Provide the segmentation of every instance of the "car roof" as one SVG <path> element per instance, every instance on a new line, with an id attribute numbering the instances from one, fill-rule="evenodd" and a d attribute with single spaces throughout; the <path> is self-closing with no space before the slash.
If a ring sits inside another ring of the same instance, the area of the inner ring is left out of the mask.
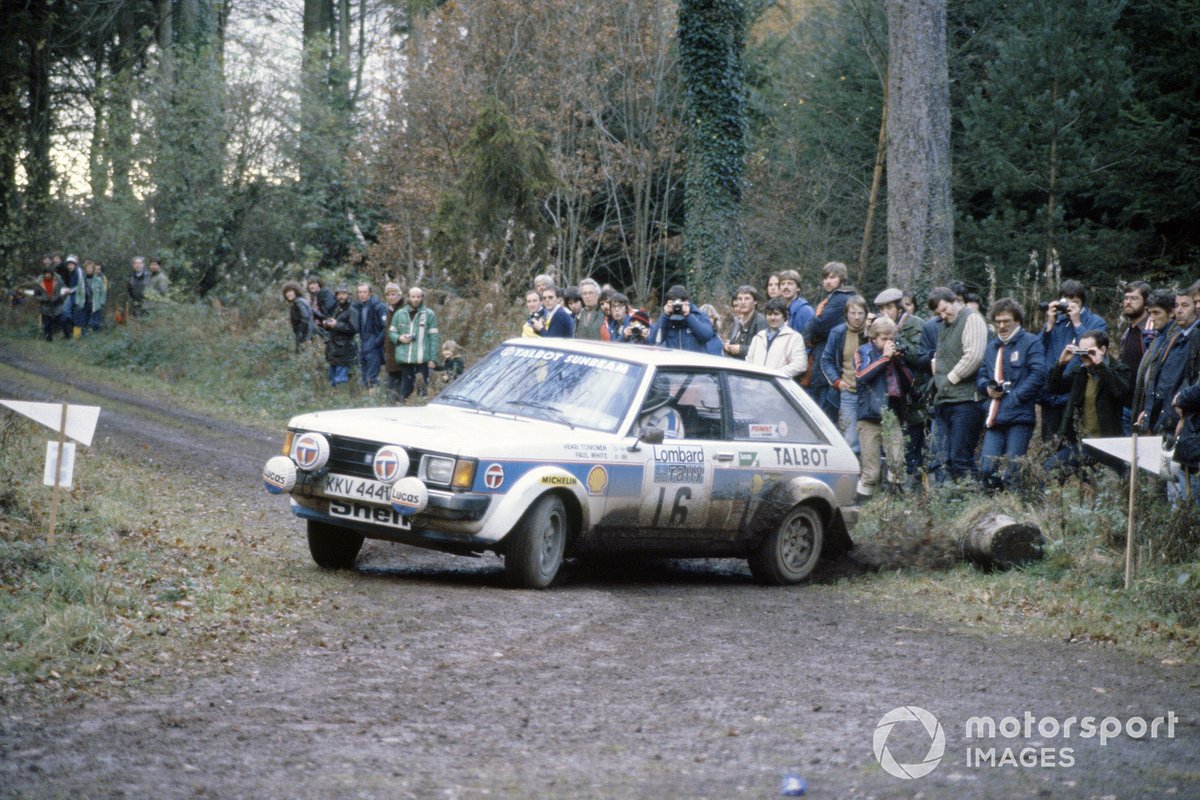
<path id="1" fill-rule="evenodd" d="M 530 347 L 616 359 L 658 367 L 700 366 L 714 368 L 733 369 L 778 377 L 785 375 L 780 371 L 748 363 L 742 360 L 658 346 L 576 339 L 519 337 L 506 340 L 503 345 Z"/>

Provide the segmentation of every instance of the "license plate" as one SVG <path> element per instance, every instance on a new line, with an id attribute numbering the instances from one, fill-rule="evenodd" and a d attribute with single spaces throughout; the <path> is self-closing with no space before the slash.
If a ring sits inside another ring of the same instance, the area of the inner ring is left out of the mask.
<path id="1" fill-rule="evenodd" d="M 329 516 L 355 520 L 361 522 L 385 526 L 402 530 L 411 530 L 411 521 L 390 507 L 370 506 L 335 499 L 330 501 L 329 508 Z"/>
<path id="2" fill-rule="evenodd" d="M 328 496 L 386 504 L 390 503 L 389 485 L 378 481 L 335 474 L 330 474 L 325 477 L 324 494 Z"/>

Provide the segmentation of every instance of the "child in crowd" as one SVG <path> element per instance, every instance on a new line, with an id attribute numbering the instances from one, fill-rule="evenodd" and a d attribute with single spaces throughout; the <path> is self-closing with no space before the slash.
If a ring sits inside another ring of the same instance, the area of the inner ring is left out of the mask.
<path id="1" fill-rule="evenodd" d="M 882 315 L 872 322 L 868 331 L 871 340 L 855 352 L 854 361 L 857 392 L 857 430 L 861 453 L 861 473 L 857 488 L 858 495 L 863 498 L 873 495 L 879 485 L 882 471 L 882 458 L 885 448 L 893 481 L 903 476 L 904 452 L 900 424 L 893 425 L 885 440 L 882 423 L 884 409 L 890 409 L 899 421 L 904 419 L 907 399 L 912 387 L 912 376 L 895 344 L 897 326 L 891 318 Z"/>
<path id="2" fill-rule="evenodd" d="M 454 340 L 447 340 L 443 345 L 441 350 L 442 364 L 437 368 L 441 373 L 442 384 L 451 382 L 461 375 L 465 367 L 465 359 L 460 354 L 460 348 Z"/>

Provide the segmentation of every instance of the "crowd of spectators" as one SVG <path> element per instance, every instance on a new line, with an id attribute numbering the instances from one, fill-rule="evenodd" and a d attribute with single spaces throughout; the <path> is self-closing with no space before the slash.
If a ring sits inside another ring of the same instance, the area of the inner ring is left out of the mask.
<path id="1" fill-rule="evenodd" d="M 997 299 L 988 310 L 960 281 L 933 288 L 922 300 L 927 316 L 922 319 L 912 294 L 899 288 L 884 289 L 870 303 L 850 285 L 845 264 L 831 261 L 822 268 L 821 296 L 811 301 L 802 294 L 800 273 L 790 270 L 769 276 L 764 298 L 754 285 L 738 286 L 724 313 L 714 304 L 697 304 L 686 286 L 670 286 L 655 314 L 633 306 L 625 294 L 589 278 L 564 289 L 550 275 L 538 275 L 524 297 L 519 336 L 586 339 L 657 346 L 740 359 L 779 370 L 797 382 L 837 426 L 861 460 L 858 492 L 863 500 L 882 490 L 905 491 L 931 480 L 977 481 L 987 490 L 1030 488 L 1029 450 L 1038 432 L 1048 454 L 1037 466 L 1060 475 L 1107 466 L 1124 470 L 1123 463 L 1080 447 L 1082 438 L 1128 436 L 1134 429 L 1164 436 L 1167 448 L 1178 433 L 1200 428 L 1200 337 L 1195 335 L 1200 282 L 1186 289 L 1153 289 L 1145 282 L 1130 283 L 1124 295 L 1121 326 L 1111 326 L 1087 306 L 1087 289 L 1078 281 L 1064 280 L 1057 298 L 1029 311 L 1012 297 Z M 452 341 L 442 346 L 434 311 L 425 305 L 423 289 L 388 284 L 383 303 L 362 283 L 352 304 L 348 286 L 329 292 L 316 277 L 284 287 L 298 347 L 311 337 L 324 338 L 332 386 L 349 381 L 349 367 L 357 363 L 361 383 L 372 390 L 385 367 L 389 399 L 398 402 L 426 393 L 432 370 L 444 370 L 447 380 L 462 371 L 463 359 Z M 1173 480 L 1172 497 L 1195 491 L 1186 469 Z"/>
<path id="2" fill-rule="evenodd" d="M 59 332 L 65 340 L 77 339 L 89 333 L 99 332 L 104 329 L 110 294 L 109 280 L 99 262 L 69 254 L 64 259 L 59 251 L 43 255 L 40 275 L 25 288 L 16 290 L 13 295 L 13 302 L 21 302 L 27 297 L 38 303 L 43 339 L 51 342 Z M 159 259 L 151 259 L 148 271 L 144 257 L 136 255 L 131 261 L 132 273 L 126 285 L 127 312 L 119 310 L 114 316 L 114 321 L 123 321 L 125 313 L 136 316 L 145 313 L 146 298 L 166 298 L 170 283 Z"/>
<path id="3" fill-rule="evenodd" d="M 1119 340 L 1110 340 L 1108 322 L 1088 307 L 1086 287 L 1076 280 L 1063 281 L 1057 298 L 1028 313 L 1014 297 L 1000 298 L 989 309 L 959 281 L 932 289 L 923 300 L 928 317 L 920 317 L 913 293 L 889 287 L 869 302 L 849 285 L 846 265 L 832 261 L 822 268 L 821 297 L 812 302 L 802 294 L 800 273 L 789 269 L 769 277 L 764 304 L 756 287 L 739 285 L 730 299 L 727 327 L 715 305 L 697 305 L 685 286 L 669 287 L 656 317 L 631 305 L 627 296 L 587 278 L 577 287 L 558 288 L 550 276 L 540 274 L 526 297 L 522 336 L 557 336 L 654 345 L 745 360 L 780 370 L 798 382 L 837 426 L 862 461 L 858 494 L 864 499 L 883 489 L 905 491 L 926 474 L 936 481 L 977 481 L 987 490 L 1030 488 L 1030 448 L 1040 419 L 1040 437 L 1050 455 L 1037 465 L 1060 476 L 1105 465 L 1124 470 L 1122 462 L 1082 448 L 1080 439 L 1130 435 L 1133 429 L 1163 436 L 1168 448 L 1177 433 L 1194 428 L 1200 436 L 1200 379 L 1200 336 L 1194 336 L 1200 283 L 1186 289 L 1153 290 L 1144 282 L 1129 283 L 1123 301 Z M 1170 495 L 1194 491 L 1184 470 L 1173 483 Z"/>

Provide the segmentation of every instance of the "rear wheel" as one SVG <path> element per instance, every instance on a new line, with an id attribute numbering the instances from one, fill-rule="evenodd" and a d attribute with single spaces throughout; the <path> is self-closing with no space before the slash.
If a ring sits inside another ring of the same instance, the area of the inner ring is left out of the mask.
<path id="1" fill-rule="evenodd" d="M 777 528 L 766 536 L 760 548 L 749 555 L 748 562 L 753 576 L 762 583 L 774 585 L 787 585 L 799 583 L 809 577 L 819 559 L 823 541 L 823 524 L 819 513 L 811 505 L 797 505 L 791 509 Z"/>
<path id="2" fill-rule="evenodd" d="M 562 500 L 551 494 L 542 497 L 529 509 L 506 539 L 504 553 L 505 571 L 509 584 L 519 588 L 542 589 L 550 585 L 562 564 L 569 528 L 569 522 Z"/>
<path id="3" fill-rule="evenodd" d="M 364 541 L 363 536 L 345 528 L 309 519 L 307 523 L 307 537 L 311 556 L 317 565 L 326 569 L 346 569 L 353 566 Z"/>

